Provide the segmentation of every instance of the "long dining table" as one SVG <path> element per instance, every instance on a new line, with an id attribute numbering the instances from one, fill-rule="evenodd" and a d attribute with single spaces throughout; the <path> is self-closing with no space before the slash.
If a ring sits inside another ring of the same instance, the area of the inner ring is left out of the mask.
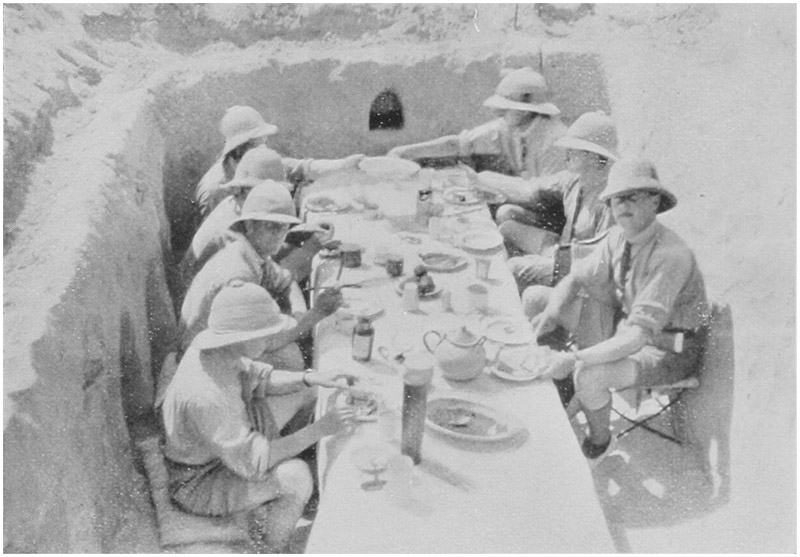
<path id="1" fill-rule="evenodd" d="M 512 381 L 494 374 L 489 364 L 476 378 L 464 382 L 446 379 L 436 367 L 428 394 L 428 408 L 438 398 L 454 397 L 492 408 L 514 425 L 514 434 L 497 439 L 468 440 L 426 423 L 421 449 L 422 460 L 417 466 L 400 456 L 404 365 L 392 356 L 403 351 L 426 351 L 422 336 L 429 330 L 445 334 L 465 325 L 479 335 L 494 318 L 524 322 L 517 286 L 505 263 L 507 257 L 502 245 L 476 255 L 492 259 L 488 277 L 477 279 L 475 254 L 461 244 L 466 234 L 484 231 L 486 238 L 498 233 L 485 204 L 442 203 L 442 214 L 432 224 L 416 217 L 417 189 L 432 188 L 435 202 L 443 199 L 449 184 L 469 179 L 457 172 L 426 170 L 400 180 L 369 176 L 356 170 L 322 181 L 305 194 L 301 211 L 308 223 L 332 222 L 337 239 L 363 247 L 361 267 L 341 267 L 340 258 L 315 258 L 312 286 L 318 288 L 334 284 L 357 284 L 361 287 L 342 289 L 347 307 L 319 323 L 315 331 L 315 366 L 322 371 L 339 371 L 360 377 L 356 387 L 374 394 L 380 405 L 376 416 L 358 422 L 354 429 L 321 440 L 317 454 L 321 498 L 305 552 L 309 553 L 607 553 L 616 551 L 593 485 L 591 473 L 551 380 Z M 450 272 L 430 272 L 439 294 L 420 300 L 418 311 L 405 311 L 399 283 L 410 276 L 426 252 L 448 253 L 464 258 L 464 267 Z M 371 360 L 364 362 L 353 360 L 351 342 L 354 314 L 370 314 L 375 336 Z M 475 311 L 466 288 L 476 282 L 489 287 L 489 310 Z M 376 258 L 390 251 L 404 256 L 403 276 L 392 278 Z M 347 403 L 347 391 L 323 389 L 319 397 L 317 413 L 321 415 L 333 404 Z M 504 346 L 500 340 L 484 341 L 488 364 Z M 388 463 L 383 471 L 368 470 L 378 456 Z M 443 306 L 440 292 L 449 291 L 452 311 Z M 313 202 L 314 197 L 324 197 L 327 205 Z"/>

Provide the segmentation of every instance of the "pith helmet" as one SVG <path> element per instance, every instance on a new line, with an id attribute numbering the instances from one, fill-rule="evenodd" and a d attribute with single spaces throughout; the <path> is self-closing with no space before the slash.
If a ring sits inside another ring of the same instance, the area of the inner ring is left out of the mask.
<path id="1" fill-rule="evenodd" d="M 602 111 L 583 113 L 569 128 L 564 136 L 555 141 L 554 145 L 564 148 L 575 149 L 592 152 L 615 161 L 619 158 L 616 153 L 618 140 L 615 121 Z"/>
<path id="2" fill-rule="evenodd" d="M 220 130 L 225 138 L 225 144 L 223 150 L 223 156 L 251 139 L 268 136 L 276 133 L 279 129 L 271 124 L 266 123 L 261 115 L 254 108 L 239 105 L 228 108 L 220 123 Z"/>
<path id="3" fill-rule="evenodd" d="M 280 155 L 267 147 L 262 145 L 247 151 L 237 166 L 235 174 L 232 180 L 219 186 L 220 189 L 225 189 L 239 187 L 254 187 L 266 180 L 285 181 L 285 172 Z"/>
<path id="4" fill-rule="evenodd" d="M 230 225 L 249 220 L 266 221 L 291 224 L 298 224 L 303 222 L 296 217 L 295 205 L 291 195 L 285 186 L 272 180 L 265 180 L 253 188 L 243 203 L 241 215 Z"/>
<path id="5" fill-rule="evenodd" d="M 560 110 L 548 100 L 548 90 L 545 78 L 531 68 L 521 68 L 507 74 L 498 85 L 493 96 L 484 101 L 483 105 L 492 108 L 520 110 L 554 116 L 560 114 Z"/>
<path id="6" fill-rule="evenodd" d="M 624 159 L 614 164 L 609 173 L 607 186 L 600 196 L 600 201 L 607 201 L 618 195 L 635 191 L 652 191 L 660 194 L 660 202 L 656 212 L 662 213 L 671 209 L 677 204 L 677 197 L 662 185 L 658 177 L 655 165 L 647 159 L 635 158 L 631 159 Z"/>
<path id="7" fill-rule="evenodd" d="M 194 338 L 192 345 L 201 350 L 221 347 L 271 335 L 285 330 L 294 325 L 289 317 L 281 313 L 276 303 L 264 289 L 255 284 L 236 281 L 220 290 L 212 302 L 208 322 L 208 327 Z"/>

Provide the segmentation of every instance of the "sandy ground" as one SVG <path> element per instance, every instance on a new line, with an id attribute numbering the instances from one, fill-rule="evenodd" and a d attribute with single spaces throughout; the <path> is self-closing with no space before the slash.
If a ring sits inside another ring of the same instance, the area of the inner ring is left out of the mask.
<path id="1" fill-rule="evenodd" d="M 712 298 L 732 305 L 735 325 L 736 364 L 731 456 L 732 487 L 730 503 L 717 509 L 703 497 L 709 487 L 694 476 L 695 463 L 660 471 L 657 462 L 686 458 L 639 434 L 628 437 L 626 451 L 647 457 L 641 465 L 626 463 L 629 476 L 620 480 L 619 457 L 596 477 L 598 492 L 615 520 L 624 524 L 624 541 L 633 552 L 796 552 L 796 358 L 795 354 L 796 154 L 796 8 L 791 5 L 702 6 L 698 5 L 596 5 L 596 14 L 573 23 L 539 21 L 527 5 L 522 5 L 518 31 L 510 31 L 514 4 L 490 10 L 485 4 L 449 9 L 444 6 L 376 6 L 369 32 L 359 38 L 366 45 L 379 46 L 384 40 L 458 41 L 469 28 L 480 28 L 482 41 L 522 45 L 533 37 L 564 37 L 592 45 L 604 56 L 614 114 L 627 150 L 641 150 L 656 161 L 662 178 L 679 196 L 679 207 L 663 219 L 694 246 Z M 6 149 L 4 224 L 7 232 L 25 201 L 25 164 L 16 164 L 13 156 L 38 146 L 9 145 L 8 135 L 31 128 L 37 114 L 79 104 L 90 110 L 100 91 L 122 90 L 185 56 L 156 43 L 146 22 L 127 41 L 89 40 L 76 12 L 41 5 L 24 11 L 4 6 L 4 117 Z M 285 15 L 285 28 L 325 29 L 319 5 L 303 5 Z M 208 6 L 222 26 L 234 26 L 261 8 L 240 6 L 227 9 Z M 358 22 L 340 11 L 329 46 L 358 37 Z M 92 86 L 89 67 L 105 78 L 99 86 Z M 122 10 L 112 5 L 96 5 L 86 11 Z M 645 480 L 658 477 L 666 492 Z M 612 481 L 635 489 L 615 491 Z M 629 477 L 643 470 L 649 477 Z M 9 191 L 10 178 L 18 188 Z M 86 44 L 76 50 L 76 39 Z"/>

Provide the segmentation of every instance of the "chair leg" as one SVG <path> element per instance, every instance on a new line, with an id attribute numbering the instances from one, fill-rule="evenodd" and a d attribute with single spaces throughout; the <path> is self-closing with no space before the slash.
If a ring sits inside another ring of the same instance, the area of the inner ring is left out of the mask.
<path id="1" fill-rule="evenodd" d="M 647 422 L 663 414 L 680 402 L 683 393 L 681 392 L 671 398 L 669 403 L 665 405 L 657 412 L 641 420 L 635 420 L 628 417 L 612 407 L 612 410 L 618 415 L 633 425 L 617 434 L 617 439 L 621 438 L 636 429 L 640 427 L 662 438 L 673 442 L 683 447 L 683 441 L 677 438 L 673 423 L 673 437 L 650 426 Z"/>

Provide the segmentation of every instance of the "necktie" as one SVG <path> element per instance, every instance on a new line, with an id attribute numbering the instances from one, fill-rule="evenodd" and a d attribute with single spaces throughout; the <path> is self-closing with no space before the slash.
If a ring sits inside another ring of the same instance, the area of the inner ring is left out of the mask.
<path id="1" fill-rule="evenodd" d="M 582 189 L 578 188 L 577 193 L 574 211 L 569 214 L 563 230 L 562 229 L 561 244 L 564 245 L 568 244 L 574 239 L 574 234 L 575 222 L 577 221 L 578 215 L 581 209 L 583 193 Z"/>
<path id="2" fill-rule="evenodd" d="M 632 247 L 631 242 L 625 241 L 625 243 L 620 265 L 620 282 L 622 291 L 624 292 L 628 274 L 630 272 L 631 264 L 631 253 Z"/>
<path id="3" fill-rule="evenodd" d="M 520 166 L 523 171 L 527 168 L 527 163 L 526 165 L 528 153 L 527 139 L 524 135 L 521 139 L 521 162 Z"/>
<path id="4" fill-rule="evenodd" d="M 268 405 L 266 399 L 258 389 L 254 389 L 247 374 L 241 373 L 240 379 L 242 390 L 242 398 L 245 404 L 246 411 L 252 428 L 270 439 L 278 438 L 280 434 Z"/>

